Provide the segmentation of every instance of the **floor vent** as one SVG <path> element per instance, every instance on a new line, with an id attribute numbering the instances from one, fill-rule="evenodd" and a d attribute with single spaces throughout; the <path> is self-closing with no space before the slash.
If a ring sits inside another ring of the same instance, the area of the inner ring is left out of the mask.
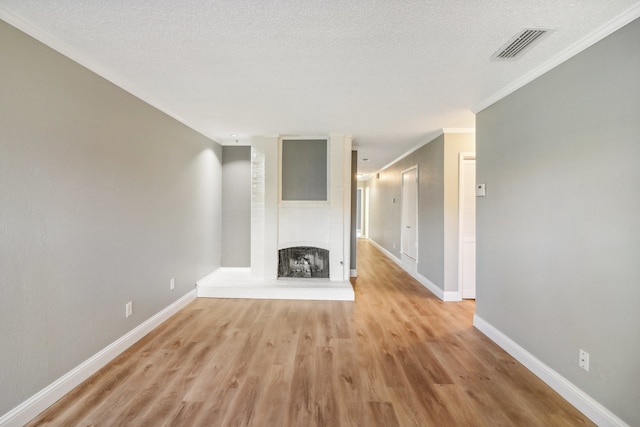
<path id="1" fill-rule="evenodd" d="M 530 28 L 528 29 L 524 29 L 513 37 L 495 53 L 491 57 L 492 60 L 516 60 L 534 44 L 539 41 L 554 30 L 550 29 L 536 29 Z"/>

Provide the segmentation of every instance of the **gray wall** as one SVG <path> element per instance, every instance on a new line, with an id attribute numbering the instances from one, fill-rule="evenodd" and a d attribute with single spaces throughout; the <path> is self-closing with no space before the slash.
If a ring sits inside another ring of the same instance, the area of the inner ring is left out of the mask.
<path id="1" fill-rule="evenodd" d="M 419 183 L 418 208 L 419 212 L 418 225 L 418 272 L 440 288 L 444 287 L 444 218 L 443 214 L 444 192 L 443 174 L 444 146 L 444 134 L 385 169 L 379 172 L 379 178 L 375 177 L 369 180 L 369 237 L 396 257 L 401 258 L 401 171 L 418 164 Z"/>
<path id="2" fill-rule="evenodd" d="M 193 289 L 194 282 L 220 266 L 220 147 L 216 144 L 10 26 L 0 21 L 0 216 L 0 385 L 0 415 L 5 413 Z M 125 319 L 125 302 L 132 300 L 134 315 Z M 170 278 L 176 278 L 176 290 L 169 291 Z"/>
<path id="3" fill-rule="evenodd" d="M 457 197 L 458 185 L 458 172 L 457 156 L 460 151 L 475 152 L 473 134 L 447 134 L 438 137 L 380 172 L 378 178 L 374 177 L 366 182 L 369 189 L 369 225 L 368 236 L 395 256 L 401 258 L 401 171 L 418 164 L 419 183 L 418 208 L 419 212 L 418 225 L 418 272 L 444 291 L 457 291 L 458 227 Z M 452 257 L 447 260 L 445 255 Z"/>
<path id="4" fill-rule="evenodd" d="M 223 146 L 222 152 L 222 267 L 250 267 L 251 237 L 251 147 L 245 146 Z"/>
<path id="5" fill-rule="evenodd" d="M 477 182 L 487 184 L 487 196 L 477 200 L 477 314 L 631 425 L 640 425 L 640 308 L 640 228 L 638 224 L 640 205 L 640 58 L 638 52 L 640 21 L 637 20 L 478 114 L 477 119 Z M 578 369 L 578 352 L 581 347 L 590 353 L 590 373 Z"/>

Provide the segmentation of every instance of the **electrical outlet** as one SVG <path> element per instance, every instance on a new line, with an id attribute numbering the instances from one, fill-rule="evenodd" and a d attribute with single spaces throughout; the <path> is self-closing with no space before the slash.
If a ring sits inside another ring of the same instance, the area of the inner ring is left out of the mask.
<path id="1" fill-rule="evenodd" d="M 125 310 L 125 315 L 127 318 L 131 316 L 133 313 L 133 311 L 132 302 L 130 301 L 126 303 Z"/>
<path id="2" fill-rule="evenodd" d="M 175 288 L 175 278 L 172 278 L 170 281 L 170 290 L 174 290 Z"/>
<path id="3" fill-rule="evenodd" d="M 581 349 L 579 351 L 579 367 L 588 372 L 589 370 L 589 353 Z"/>

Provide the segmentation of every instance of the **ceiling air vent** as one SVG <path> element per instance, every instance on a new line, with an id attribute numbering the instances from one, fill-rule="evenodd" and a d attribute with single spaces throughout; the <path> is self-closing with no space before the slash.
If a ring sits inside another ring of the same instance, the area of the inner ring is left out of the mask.
<path id="1" fill-rule="evenodd" d="M 495 53 L 490 58 L 494 60 L 516 60 L 534 44 L 539 41 L 554 30 L 550 29 L 536 29 L 530 28 L 528 29 L 524 29 L 513 37 Z"/>

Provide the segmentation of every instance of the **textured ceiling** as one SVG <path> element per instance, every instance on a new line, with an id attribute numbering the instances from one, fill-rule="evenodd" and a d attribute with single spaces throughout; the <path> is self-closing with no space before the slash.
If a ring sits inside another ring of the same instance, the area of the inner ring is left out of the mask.
<path id="1" fill-rule="evenodd" d="M 360 172 L 372 173 L 408 150 L 438 135 L 442 128 L 474 128 L 475 112 L 640 14 L 638 0 L 349 0 L 218 0 L 0 0 L 0 17 L 88 67 L 207 136 L 223 144 L 235 144 L 236 135 L 242 145 L 254 135 L 325 135 L 335 132 L 352 133 L 360 157 L 370 157 L 371 161 L 357 164 Z M 517 61 L 503 62 L 489 60 L 492 54 L 519 31 L 530 26 L 557 29 Z"/>

